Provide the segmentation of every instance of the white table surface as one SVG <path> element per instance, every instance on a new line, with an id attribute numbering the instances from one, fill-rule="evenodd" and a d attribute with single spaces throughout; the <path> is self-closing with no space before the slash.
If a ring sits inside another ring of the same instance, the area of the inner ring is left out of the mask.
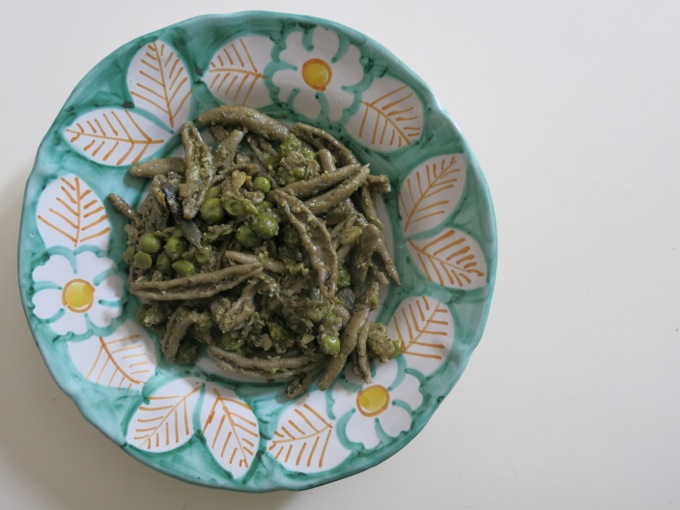
<path id="1" fill-rule="evenodd" d="M 3 1 L 0 11 L 0 126 L 3 161 L 0 190 L 2 225 L 2 338 L 0 346 L 0 508 L 9 509 L 91 510 L 118 509 L 204 510 L 229 508 L 320 510 L 356 508 L 539 509 L 663 509 L 680 507 L 680 29 L 680 4 L 672 0 L 466 2 L 413 0 L 370 1 L 115 1 Z M 201 488 L 165 476 L 135 461 L 88 423 L 52 380 L 33 341 L 19 302 L 15 266 L 21 196 L 39 143 L 78 80 L 102 58 L 131 39 L 194 15 L 246 9 L 287 11 L 325 17 L 358 29 L 391 49 L 430 85 L 463 131 L 484 170 L 496 207 L 500 250 L 496 290 L 486 331 L 462 378 L 422 432 L 398 454 L 365 473 L 302 493 L 245 494 Z"/>

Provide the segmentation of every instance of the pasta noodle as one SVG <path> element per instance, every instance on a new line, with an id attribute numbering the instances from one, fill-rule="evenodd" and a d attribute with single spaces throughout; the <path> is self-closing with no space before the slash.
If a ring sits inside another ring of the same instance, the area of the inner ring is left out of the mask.
<path id="1" fill-rule="evenodd" d="M 151 179 L 151 190 L 136 210 L 117 195 L 109 195 L 111 205 L 129 220 L 124 260 L 129 264 L 129 291 L 143 300 L 137 319 L 157 333 L 165 359 L 186 364 L 194 362 L 204 344 L 206 353 L 223 369 L 268 378 L 291 378 L 285 394 L 292 399 L 306 392 L 316 379 L 319 389 L 327 389 L 352 358 L 355 372 L 370 381 L 369 359 L 386 362 L 402 353 L 402 340 L 388 338 L 385 327 L 369 320 L 370 312 L 377 307 L 380 286 L 400 283 L 398 272 L 385 243 L 374 205 L 374 195 L 390 191 L 388 178 L 370 174 L 368 165 L 362 165 L 346 146 L 323 130 L 300 123 L 289 126 L 249 107 L 223 106 L 201 113 L 197 122 L 209 128 L 216 145 L 205 143 L 197 126 L 188 121 L 181 130 L 184 158 L 172 157 L 152 160 L 130 168 L 131 176 Z"/>

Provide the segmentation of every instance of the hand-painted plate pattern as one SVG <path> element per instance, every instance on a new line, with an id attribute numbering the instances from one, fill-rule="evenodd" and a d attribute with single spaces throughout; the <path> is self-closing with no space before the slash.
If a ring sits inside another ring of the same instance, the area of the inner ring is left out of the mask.
<path id="1" fill-rule="evenodd" d="M 92 422 L 136 458 L 167 473 L 198 484 L 243 491 L 296 490 L 321 485 L 371 467 L 397 452 L 423 428 L 441 400 L 452 388 L 482 334 L 495 279 L 495 227 L 491 202 L 482 174 L 461 135 L 419 78 L 379 44 L 348 28 L 325 20 L 275 13 L 254 12 L 193 18 L 129 42 L 95 67 L 76 88 L 46 136 L 27 184 L 21 228 L 19 278 L 24 308 L 38 346 L 52 374 Z M 138 302 L 125 294 L 124 222 L 108 205 L 106 195 L 113 191 L 134 204 L 145 190 L 125 173 L 131 164 L 177 152 L 178 131 L 183 122 L 220 103 L 254 106 L 290 121 L 314 122 L 343 140 L 375 170 L 387 173 L 393 188 L 377 205 L 389 246 L 402 277 L 402 285 L 389 287 L 372 316 L 386 325 L 391 336 L 401 338 L 404 355 L 385 364 L 372 363 L 372 381 L 365 383 L 348 370 L 326 393 L 315 390 L 291 402 L 282 397 L 285 383 L 265 383 L 232 376 L 205 362 L 189 369 L 169 364 L 158 356 L 155 336 L 134 322 Z"/>
<path id="2" fill-rule="evenodd" d="M 132 321 L 128 321 L 109 336 L 93 336 L 84 341 L 69 342 L 68 349 L 70 358 L 75 366 L 88 380 L 97 384 L 113 388 L 141 391 L 144 385 L 154 374 L 156 367 L 156 350 L 146 330 Z"/>
<path id="3" fill-rule="evenodd" d="M 412 88 L 405 84 L 391 77 L 377 78 L 362 95 L 358 111 L 348 122 L 347 129 L 355 137 L 367 146 L 380 150 L 392 151 L 412 144 L 420 138 L 423 127 L 423 110 L 421 102 Z"/>
<path id="4" fill-rule="evenodd" d="M 101 199 L 99 199 L 84 180 L 75 175 L 63 175 L 50 183 L 40 197 L 37 207 L 37 227 L 44 242 L 47 247 L 62 246 L 74 249 L 84 245 L 92 245 L 103 249 L 108 246 L 111 228 L 107 213 Z"/>
<path id="5" fill-rule="evenodd" d="M 175 50 L 168 44 L 160 40 L 156 40 L 145 45 L 135 54 L 128 68 L 128 87 L 136 105 L 152 114 L 160 120 L 171 130 L 176 130 L 188 119 L 190 107 L 191 87 L 190 76 L 184 63 Z"/>
<path id="6" fill-rule="evenodd" d="M 83 114 L 71 125 L 65 128 L 64 135 L 70 143 L 86 157 L 93 161 L 104 165 L 121 166 L 134 164 L 145 158 L 153 155 L 170 139 L 170 133 L 145 117 L 134 111 L 112 107 L 93 110 Z"/>
<path id="7" fill-rule="evenodd" d="M 265 80 L 264 69 L 271 61 L 271 54 L 274 44 L 268 37 L 252 35 L 243 37 L 230 41 L 224 45 L 214 54 L 202 79 L 216 98 L 222 103 L 240 105 L 261 108 L 271 103 Z"/>

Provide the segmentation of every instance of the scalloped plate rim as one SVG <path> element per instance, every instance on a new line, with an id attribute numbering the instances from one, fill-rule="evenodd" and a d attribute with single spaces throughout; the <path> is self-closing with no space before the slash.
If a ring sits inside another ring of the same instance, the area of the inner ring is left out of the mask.
<path id="1" fill-rule="evenodd" d="M 461 377 L 472 353 L 481 340 L 488 317 L 495 285 L 498 254 L 496 220 L 488 184 L 479 164 L 461 130 L 424 81 L 417 75 L 398 57 L 378 42 L 354 29 L 334 21 L 313 16 L 261 10 L 247 10 L 233 13 L 205 14 L 192 17 L 151 31 L 121 45 L 97 63 L 79 81 L 64 103 L 40 144 L 36 155 L 35 164 L 26 182 L 20 222 L 17 268 L 22 306 L 35 341 L 51 375 L 58 386 L 76 405 L 83 416 L 107 437 L 135 458 L 152 468 L 183 481 L 198 485 L 247 492 L 266 492 L 285 489 L 302 490 L 318 486 L 351 476 L 383 462 L 399 451 L 420 433 L 439 406 Z M 31 313 L 32 305 L 24 278 L 31 284 L 30 274 L 35 264 L 34 258 L 21 256 L 21 251 L 26 239 L 27 203 L 38 198 L 31 195 L 40 182 L 46 182 L 51 173 L 41 166 L 44 159 L 49 159 L 45 153 L 53 136 L 59 136 L 55 128 L 63 123 L 66 108 L 96 70 L 115 58 L 120 51 L 140 41 L 147 40 L 159 33 L 166 32 L 192 24 L 233 22 L 237 20 L 255 21 L 261 17 L 278 17 L 293 23 L 315 24 L 336 30 L 340 34 L 355 40 L 361 40 L 407 76 L 409 84 L 416 84 L 424 107 L 435 111 L 458 137 L 468 163 L 468 171 L 474 171 L 486 205 L 483 226 L 492 238 L 485 240 L 490 245 L 487 262 L 487 295 L 480 310 L 475 339 L 467 348 L 466 355 L 459 360 L 458 370 L 438 394 L 426 394 L 422 406 L 429 400 L 429 411 L 425 417 L 419 420 L 414 419 L 408 433 L 398 436 L 390 445 L 370 452 L 371 460 L 367 465 L 350 463 L 342 472 L 336 472 L 333 476 L 325 477 L 323 472 L 306 477 L 291 484 L 290 478 L 274 477 L 267 487 L 247 486 L 234 487 L 216 483 L 212 480 L 200 480 L 181 475 L 163 463 L 149 464 L 143 452 L 135 452 L 97 421 L 97 412 L 87 406 L 81 395 L 82 391 L 77 381 L 61 378 L 56 369 L 48 360 L 48 351 L 33 326 Z"/>

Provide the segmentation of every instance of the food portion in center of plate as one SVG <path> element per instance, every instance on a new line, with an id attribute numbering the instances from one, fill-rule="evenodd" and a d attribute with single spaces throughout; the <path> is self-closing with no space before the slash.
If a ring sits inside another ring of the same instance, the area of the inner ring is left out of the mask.
<path id="1" fill-rule="evenodd" d="M 168 361 L 191 365 L 202 348 L 224 370 L 267 378 L 291 378 L 285 394 L 290 398 L 301 396 L 315 381 L 320 389 L 327 389 L 349 362 L 365 381 L 371 380 L 370 359 L 388 362 L 402 353 L 402 340 L 389 338 L 385 326 L 370 320 L 370 312 L 378 307 L 380 287 L 400 283 L 399 275 L 382 233 L 384 227 L 375 209 L 375 196 L 391 191 L 388 177 L 374 174 L 345 145 L 324 130 L 302 123 L 285 124 L 255 109 L 238 106 L 222 106 L 200 113 L 196 123 L 189 121 L 181 129 L 183 156 L 151 160 L 129 168 L 132 176 L 150 179 L 149 191 L 136 209 L 114 194 L 108 196 L 114 207 L 129 219 L 124 260 L 129 266 L 129 291 L 143 301 L 137 320 L 158 334 L 161 350 Z M 215 143 L 205 141 L 199 127 L 206 127 Z"/>

